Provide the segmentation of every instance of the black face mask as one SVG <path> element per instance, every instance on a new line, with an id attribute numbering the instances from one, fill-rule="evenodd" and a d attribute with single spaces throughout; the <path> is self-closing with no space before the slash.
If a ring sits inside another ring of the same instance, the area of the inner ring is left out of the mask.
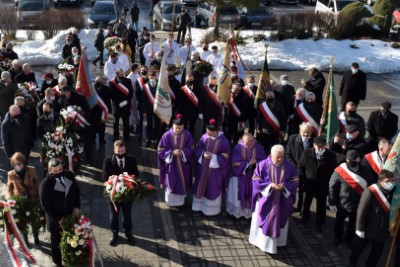
<path id="1" fill-rule="evenodd" d="M 126 154 L 125 153 L 123 154 L 115 154 L 118 159 L 123 159 L 124 158 Z"/>
<path id="2" fill-rule="evenodd" d="M 64 172 L 59 172 L 61 173 L 53 174 L 52 173 L 50 174 L 52 178 L 61 178 L 61 177 L 63 173 Z"/>
<path id="3" fill-rule="evenodd" d="M 203 47 L 203 51 L 208 51 L 209 50 L 208 47 L 205 47 L 204 49 Z"/>
<path id="4" fill-rule="evenodd" d="M 7 49 L 7 52 L 11 52 L 12 50 L 11 49 Z"/>
<path id="5" fill-rule="evenodd" d="M 266 102 L 267 101 L 269 103 L 273 103 L 274 102 L 274 98 L 267 98 Z"/>
<path id="6" fill-rule="evenodd" d="M 44 111 L 44 115 L 48 117 L 49 116 L 51 115 L 51 111 Z"/>
<path id="7" fill-rule="evenodd" d="M 21 115 L 20 114 L 15 116 L 14 115 L 13 119 L 19 119 L 17 120 L 21 119 Z"/>
<path id="8" fill-rule="evenodd" d="M 95 84 L 95 88 L 100 88 L 102 85 L 102 83 L 100 82 L 96 82 Z"/>
<path id="9" fill-rule="evenodd" d="M 348 166 L 352 168 L 353 168 L 357 167 L 358 163 L 357 161 L 347 161 Z"/>
<path id="10" fill-rule="evenodd" d="M 142 71 L 140 74 L 143 76 L 147 75 L 149 73 L 146 71 Z"/>
<path id="11" fill-rule="evenodd" d="M 356 111 L 348 111 L 349 115 L 355 115 L 356 113 Z"/>
<path id="12" fill-rule="evenodd" d="M 189 86 L 192 86 L 193 85 L 193 81 L 189 80 L 185 83 Z"/>
<path id="13" fill-rule="evenodd" d="M 168 78 L 171 79 L 175 76 L 173 75 L 168 75 Z"/>

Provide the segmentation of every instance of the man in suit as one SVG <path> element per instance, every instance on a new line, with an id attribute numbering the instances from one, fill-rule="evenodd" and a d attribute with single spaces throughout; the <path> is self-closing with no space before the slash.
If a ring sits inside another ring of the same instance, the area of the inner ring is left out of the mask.
<path id="1" fill-rule="evenodd" d="M 105 159 L 103 163 L 102 173 L 102 177 L 103 181 L 107 181 L 111 175 L 117 175 L 121 174 L 125 172 L 131 175 L 138 176 L 139 172 L 135 157 L 126 155 L 126 146 L 123 140 L 118 140 L 114 142 L 114 155 L 110 157 Z M 136 241 L 132 234 L 132 221 L 131 214 L 132 202 L 116 203 L 116 210 L 113 203 L 109 201 L 110 213 L 110 226 L 112 233 L 109 243 L 112 247 L 117 245 L 119 229 L 119 211 L 122 210 L 123 218 L 123 226 L 126 237 L 129 243 L 133 245 Z"/>
<path id="2" fill-rule="evenodd" d="M 310 80 L 307 81 L 303 79 L 302 78 L 301 82 L 306 90 L 307 90 L 314 93 L 316 97 L 316 104 L 318 104 L 322 106 L 323 102 L 323 93 L 326 81 L 323 75 L 316 67 L 313 67 L 308 70 L 309 75 L 311 76 Z"/>
<path id="3" fill-rule="evenodd" d="M 329 185 L 329 181 L 332 174 L 337 165 L 336 157 L 335 153 L 326 148 L 326 138 L 322 136 L 319 136 L 314 139 L 314 147 L 306 149 L 302 154 L 298 166 L 300 179 L 304 179 L 304 187 L 305 197 L 303 207 L 303 214 L 301 220 L 301 224 L 306 224 L 310 216 L 310 208 L 313 198 L 315 197 L 317 201 L 317 207 L 316 214 L 317 218 L 316 222 L 317 230 L 321 231 L 325 223 L 326 211 L 326 202 L 328 194 Z"/>
<path id="4" fill-rule="evenodd" d="M 44 98 L 38 103 L 36 108 L 37 116 L 39 117 L 43 115 L 43 107 L 44 103 L 49 102 L 51 102 L 53 105 L 54 111 L 57 113 L 59 113 L 60 109 L 58 102 L 58 97 L 56 97 L 55 92 L 53 88 L 47 88 L 44 92 Z"/>
<path id="5" fill-rule="evenodd" d="M 56 266 L 59 267 L 63 266 L 60 248 L 61 236 L 62 229 L 61 229 L 60 224 L 64 218 L 72 214 L 79 218 L 80 212 L 80 190 L 73 173 L 67 170 L 63 170 L 62 161 L 56 158 L 54 158 L 49 160 L 48 167 L 48 172 L 44 180 L 41 182 L 39 190 L 40 199 L 43 210 L 45 211 L 47 228 L 51 235 L 51 247 L 52 259 Z"/>
<path id="6" fill-rule="evenodd" d="M 312 135 L 312 125 L 304 121 L 299 127 L 299 134 L 289 136 L 286 148 L 286 158 L 296 166 L 297 166 L 300 160 L 302 154 L 305 149 L 312 147 L 313 140 Z M 300 178 L 299 182 L 298 193 L 298 199 L 297 206 L 296 210 L 301 214 L 302 209 L 304 194 L 304 180 Z"/>
<path id="7" fill-rule="evenodd" d="M 344 72 L 340 86 L 339 95 L 342 96 L 341 100 L 342 110 L 344 110 L 346 103 L 350 101 L 354 102 L 357 107 L 360 101 L 361 100 L 365 100 L 366 96 L 367 86 L 367 79 L 365 73 L 359 69 L 359 64 L 355 62 L 351 64 L 351 70 Z"/>
<path id="8" fill-rule="evenodd" d="M 119 139 L 119 121 L 122 117 L 123 127 L 123 136 L 126 141 L 129 141 L 129 125 L 130 105 L 133 94 L 133 90 L 132 85 L 130 79 L 124 77 L 124 72 L 121 68 L 116 70 L 116 75 L 113 79 L 109 81 L 110 92 L 110 96 L 112 101 L 112 107 L 114 119 L 114 141 Z"/>
<path id="9" fill-rule="evenodd" d="M 57 125 L 61 124 L 62 120 L 62 118 L 59 113 L 54 113 L 54 108 L 53 103 L 49 102 L 45 102 L 43 106 L 43 115 L 38 118 L 37 123 L 37 134 L 39 138 L 43 138 L 43 137 L 47 132 L 54 133 L 56 129 Z"/>
<path id="10" fill-rule="evenodd" d="M 390 111 L 392 104 L 388 101 L 383 101 L 380 106 L 380 110 L 372 111 L 369 117 L 367 124 L 367 128 L 369 135 L 368 139 L 369 147 L 369 151 L 374 151 L 377 147 L 379 140 L 384 138 L 390 141 L 396 134 L 398 130 L 398 116 Z"/>

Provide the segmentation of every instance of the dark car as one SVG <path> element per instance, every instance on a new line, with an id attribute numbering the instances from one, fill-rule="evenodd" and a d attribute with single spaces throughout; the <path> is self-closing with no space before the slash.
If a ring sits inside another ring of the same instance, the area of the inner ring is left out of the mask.
<path id="1" fill-rule="evenodd" d="M 160 29 L 165 31 L 166 30 L 170 30 L 171 28 L 171 20 L 174 13 L 174 29 L 177 29 L 176 25 L 177 27 L 176 19 L 181 9 L 182 5 L 178 3 L 175 3 L 175 11 L 174 9 L 174 5 L 172 1 L 162 1 L 157 4 L 154 6 L 152 21 L 153 29 L 156 30 Z"/>
<path id="2" fill-rule="evenodd" d="M 258 8 L 251 9 L 249 8 L 244 7 L 240 10 L 242 14 L 242 21 L 241 26 L 248 28 L 261 28 L 266 24 L 273 19 L 272 13 L 269 8 L 261 4 Z"/>
<path id="3" fill-rule="evenodd" d="M 196 27 L 200 27 L 203 23 L 207 26 L 214 26 L 216 18 L 216 7 L 206 2 L 199 4 L 196 10 Z M 237 7 L 224 7 L 219 9 L 219 25 L 233 26 L 235 28 L 239 26 L 242 20 L 241 15 Z"/>
<path id="4" fill-rule="evenodd" d="M 54 4 L 55 6 L 62 5 L 79 5 L 83 3 L 83 0 L 54 0 Z"/>
<path id="5" fill-rule="evenodd" d="M 101 26 L 102 24 L 105 28 L 107 25 L 113 25 L 117 22 L 117 18 L 114 9 L 114 5 L 112 1 L 97 1 L 94 5 L 91 10 L 88 18 L 87 21 L 89 25 L 89 28 L 98 28 L 100 24 Z"/>

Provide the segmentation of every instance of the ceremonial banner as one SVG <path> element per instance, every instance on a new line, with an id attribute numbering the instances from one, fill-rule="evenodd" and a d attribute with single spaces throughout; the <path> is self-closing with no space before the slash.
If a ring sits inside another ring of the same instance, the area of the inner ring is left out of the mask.
<path id="1" fill-rule="evenodd" d="M 400 159 L 400 134 L 398 134 L 395 142 L 385 162 L 383 169 L 385 169 L 389 170 L 393 172 L 396 179 L 399 179 Z M 396 224 L 396 222 L 392 219 L 397 219 L 394 216 L 396 212 L 400 207 L 400 187 L 398 182 L 397 184 L 396 190 L 395 192 L 392 199 L 390 211 L 390 229 L 393 234 L 394 232 Z"/>
<path id="2" fill-rule="evenodd" d="M 339 131 L 340 127 L 339 123 L 337 106 L 335 93 L 334 90 L 335 90 L 334 85 L 333 73 L 330 74 L 329 87 L 328 109 L 327 117 L 326 134 L 327 143 L 330 144 L 332 143 L 334 138 Z"/>
<path id="3" fill-rule="evenodd" d="M 230 94 L 231 80 L 229 67 L 230 63 L 230 50 L 229 39 L 226 44 L 224 55 L 224 60 L 220 70 L 218 84 L 218 89 L 217 94 L 218 98 L 222 101 L 224 105 L 228 105 L 230 100 Z"/>
<path id="4" fill-rule="evenodd" d="M 163 56 L 162 60 L 157 87 L 155 100 L 154 107 L 154 112 L 160 119 L 163 123 L 169 124 L 172 114 L 172 107 L 170 95 L 170 89 L 168 81 L 168 76 L 167 67 Z"/>
<path id="5" fill-rule="evenodd" d="M 266 50 L 265 56 L 264 63 L 261 74 L 260 75 L 257 92 L 256 91 L 256 96 L 254 101 L 254 105 L 257 110 L 262 102 L 265 100 L 265 95 L 267 88 L 271 88 L 269 70 L 267 58 L 267 52 Z"/>

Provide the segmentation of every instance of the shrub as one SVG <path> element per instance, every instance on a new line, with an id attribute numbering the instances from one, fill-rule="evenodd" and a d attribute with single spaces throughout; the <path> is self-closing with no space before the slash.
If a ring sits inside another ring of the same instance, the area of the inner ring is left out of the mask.
<path id="1" fill-rule="evenodd" d="M 369 19 L 371 24 L 376 24 L 381 28 L 383 33 L 386 34 L 389 32 L 391 24 L 391 20 L 392 14 L 395 8 L 400 6 L 400 0 L 379 0 L 374 4 L 373 9 L 375 15 Z"/>
<path id="2" fill-rule="evenodd" d="M 78 29 L 82 29 L 85 25 L 84 17 L 84 13 L 80 10 L 74 10 L 74 15 L 72 16 L 69 10 L 52 9 L 47 11 L 45 16 L 37 21 L 38 28 L 42 30 L 46 39 L 50 39 L 62 30 L 69 29 L 67 28 L 75 27 Z"/>
<path id="3" fill-rule="evenodd" d="M 37 31 L 35 30 L 28 30 L 27 33 L 27 39 L 30 40 L 35 40 L 35 39 L 37 35 Z"/>
<path id="4" fill-rule="evenodd" d="M 396 49 L 400 48 L 400 42 L 393 42 L 391 45 L 391 47 Z"/>
<path id="5" fill-rule="evenodd" d="M 17 28 L 18 30 L 18 25 L 17 14 L 15 9 L 12 5 L 7 7 L 1 7 L 0 10 L 0 29 L 5 39 L 15 39 Z"/>

